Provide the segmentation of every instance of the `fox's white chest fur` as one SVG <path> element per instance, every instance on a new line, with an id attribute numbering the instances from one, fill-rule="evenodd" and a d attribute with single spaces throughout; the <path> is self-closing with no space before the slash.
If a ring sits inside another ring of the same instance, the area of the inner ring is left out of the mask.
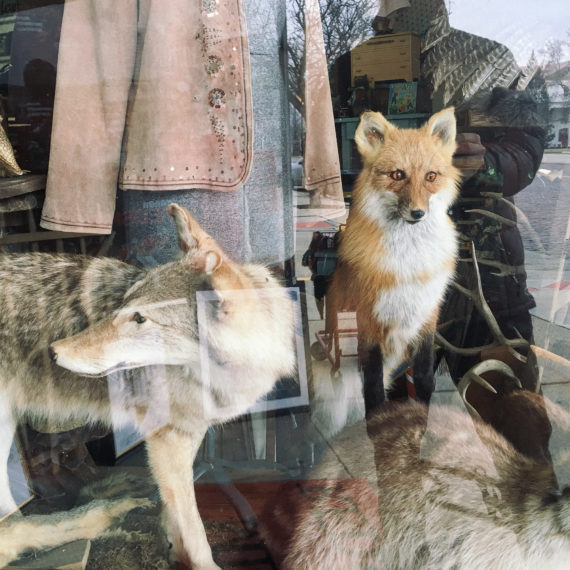
<path id="1" fill-rule="evenodd" d="M 454 110 L 449 107 L 432 116 L 425 125 L 417 129 L 398 129 L 379 113 L 367 112 L 362 114 L 354 139 L 362 159 L 363 167 L 355 184 L 351 209 L 346 228 L 339 245 L 339 265 L 328 293 L 331 307 L 356 307 L 358 326 L 359 353 L 363 378 L 363 391 L 367 415 L 378 408 L 384 400 L 385 392 L 381 384 L 390 385 L 394 368 L 413 360 L 414 384 L 418 398 L 427 403 L 433 391 L 433 339 L 440 307 L 448 284 L 454 271 L 457 254 L 457 237 L 447 211 L 457 196 L 460 173 L 453 165 L 456 130 Z M 333 316 L 328 320 L 327 328 L 332 331 L 337 322 Z M 384 374 L 379 373 L 381 362 Z"/>
<path id="2" fill-rule="evenodd" d="M 410 224 L 401 219 L 394 219 L 389 216 L 390 207 L 385 203 L 393 198 L 383 193 L 370 193 L 363 201 L 362 213 L 370 219 L 381 231 L 382 238 L 377 245 L 379 253 L 370 260 L 377 272 L 389 272 L 398 278 L 395 286 L 379 289 L 372 310 L 372 315 L 378 323 L 387 326 L 388 332 L 383 344 L 384 368 L 384 383 L 389 384 L 391 371 L 405 360 L 408 347 L 417 340 L 424 326 L 437 312 L 453 274 L 453 266 L 457 251 L 456 233 L 447 213 L 447 204 L 437 193 L 431 197 L 429 214 L 418 224 Z"/>

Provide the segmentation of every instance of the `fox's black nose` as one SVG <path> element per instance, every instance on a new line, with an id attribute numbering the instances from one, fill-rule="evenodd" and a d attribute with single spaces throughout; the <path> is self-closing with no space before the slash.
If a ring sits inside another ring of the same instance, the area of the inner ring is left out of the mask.
<path id="1" fill-rule="evenodd" d="M 415 219 L 413 220 L 419 220 L 424 217 L 425 213 L 426 212 L 420 209 L 416 209 L 418 210 L 413 210 L 410 212 L 412 217 Z"/>
<path id="2" fill-rule="evenodd" d="M 48 354 L 50 359 L 54 362 L 58 361 L 57 360 L 57 354 L 51 345 L 49 348 L 48 346 Z"/>

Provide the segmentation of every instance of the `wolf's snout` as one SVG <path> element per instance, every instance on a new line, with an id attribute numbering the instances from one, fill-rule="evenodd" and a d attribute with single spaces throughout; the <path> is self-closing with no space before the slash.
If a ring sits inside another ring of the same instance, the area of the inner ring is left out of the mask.
<path id="1" fill-rule="evenodd" d="M 50 359 L 55 363 L 57 360 L 57 354 L 53 347 L 54 346 L 49 346 L 48 349 L 48 354 Z"/>
<path id="2" fill-rule="evenodd" d="M 415 209 L 417 210 L 413 210 L 410 212 L 412 217 L 414 220 L 418 220 L 422 219 L 425 215 L 425 211 L 420 209 Z"/>

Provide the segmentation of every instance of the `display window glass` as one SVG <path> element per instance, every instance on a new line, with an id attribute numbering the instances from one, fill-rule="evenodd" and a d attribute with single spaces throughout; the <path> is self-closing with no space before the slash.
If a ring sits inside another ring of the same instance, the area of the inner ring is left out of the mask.
<path id="1" fill-rule="evenodd" d="M 177 568 L 340 569 L 562 569 L 570 559 L 570 269 L 568 260 L 570 233 L 570 11 L 566 2 L 417 0 L 0 0 L 0 568 Z"/>

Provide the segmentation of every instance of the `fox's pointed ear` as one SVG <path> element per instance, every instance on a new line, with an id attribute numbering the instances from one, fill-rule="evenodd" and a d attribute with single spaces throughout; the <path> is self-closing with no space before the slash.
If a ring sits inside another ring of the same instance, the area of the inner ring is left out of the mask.
<path id="1" fill-rule="evenodd" d="M 360 122 L 355 133 L 355 142 L 360 153 L 365 161 L 372 159 L 383 144 L 387 133 L 391 130 L 396 128 L 380 113 L 367 111 L 361 115 Z"/>
<path id="2" fill-rule="evenodd" d="M 169 204 L 168 211 L 173 218 L 176 224 L 179 245 L 183 252 L 186 253 L 186 258 L 193 267 L 210 275 L 219 268 L 223 261 L 223 254 L 219 247 L 210 235 L 205 232 L 198 223 L 187 210 L 176 204 Z"/>
<path id="3" fill-rule="evenodd" d="M 433 115 L 429 120 L 425 127 L 428 133 L 436 138 L 441 145 L 443 150 L 452 156 L 456 148 L 456 121 L 453 107 L 449 107 Z"/>

